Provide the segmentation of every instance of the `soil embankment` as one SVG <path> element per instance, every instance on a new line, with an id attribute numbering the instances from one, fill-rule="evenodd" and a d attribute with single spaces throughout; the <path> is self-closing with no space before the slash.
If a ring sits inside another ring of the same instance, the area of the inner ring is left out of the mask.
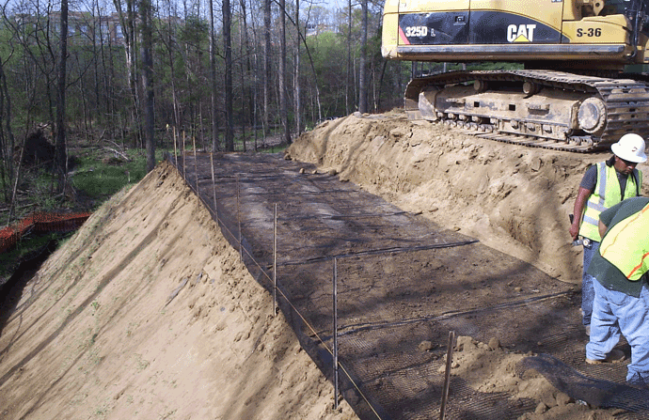
<path id="1" fill-rule="evenodd" d="M 94 214 L 79 232 L 44 264 L 40 271 L 6 302 L 0 315 L 0 419 L 76 418 L 132 419 L 356 419 L 346 402 L 339 413 L 332 412 L 333 388 L 308 357 L 281 316 L 271 317 L 272 299 L 250 275 L 201 204 L 172 168 L 164 163 L 128 192 L 120 193 Z M 402 207 L 481 240 L 485 244 L 530 262 L 561 280 L 579 282 L 580 250 L 569 245 L 567 214 L 571 211 L 578 183 L 588 163 L 605 159 L 608 155 L 591 156 L 520 147 L 483 140 L 441 127 L 407 121 L 401 113 L 362 118 L 353 116 L 325 123 L 298 139 L 288 152 L 293 159 L 317 163 L 322 171 L 337 170 L 341 179 L 352 181 Z M 519 377 L 513 371 L 523 355 L 514 353 L 496 343 L 483 344 L 469 337 L 459 338 L 451 374 L 481 393 L 507 393 L 514 399 L 528 398 L 539 404 L 522 419 L 612 419 L 614 410 L 592 410 L 556 390 L 537 374 Z M 420 384 L 427 378 L 410 378 Z"/>
<path id="2" fill-rule="evenodd" d="M 568 216 L 572 211 L 579 183 L 588 165 L 607 159 L 611 153 L 587 155 L 514 145 L 478 138 L 448 127 L 423 121 L 408 121 L 403 112 L 361 117 L 357 114 L 322 124 L 312 131 L 304 134 L 286 152 L 293 159 L 319 165 L 323 171 L 336 170 L 342 180 L 349 180 L 406 210 L 419 213 L 441 225 L 479 239 L 482 243 L 530 263 L 560 280 L 577 284 L 581 281 L 581 247 L 571 247 Z M 649 165 L 643 164 L 638 167 L 649 175 Z M 646 181 L 642 188 L 645 196 L 649 191 Z"/>
<path id="3" fill-rule="evenodd" d="M 162 164 L 129 192 L 119 194 L 92 215 L 80 231 L 44 264 L 37 274 L 4 303 L 0 320 L 0 419 L 76 419 L 81 418 L 128 419 L 352 419 L 357 417 L 345 402 L 339 412 L 333 412 L 333 388 L 302 349 L 282 316 L 272 317 L 272 299 L 250 275 L 205 209 L 170 165 Z"/>

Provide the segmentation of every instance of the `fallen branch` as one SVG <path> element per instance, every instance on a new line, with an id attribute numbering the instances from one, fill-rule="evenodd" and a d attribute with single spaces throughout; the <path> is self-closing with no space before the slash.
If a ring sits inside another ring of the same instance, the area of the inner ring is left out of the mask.
<path id="1" fill-rule="evenodd" d="M 104 149 L 114 153 L 123 159 L 128 162 L 132 161 L 131 160 L 125 153 L 120 152 L 115 149 L 107 147 L 104 147 Z"/>

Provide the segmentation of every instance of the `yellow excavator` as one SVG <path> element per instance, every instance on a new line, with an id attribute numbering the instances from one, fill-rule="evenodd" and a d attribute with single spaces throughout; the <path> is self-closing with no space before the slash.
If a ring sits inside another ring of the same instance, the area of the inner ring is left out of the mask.
<path id="1" fill-rule="evenodd" d="M 458 63 L 509 62 L 522 64 L 518 70 L 485 70 L 445 72 L 414 77 L 408 84 L 405 94 L 405 109 L 410 119 L 424 119 L 471 130 L 477 135 L 495 140 L 534 146 L 582 152 L 606 149 L 625 133 L 634 132 L 647 138 L 649 131 L 649 77 L 641 71 L 649 61 L 649 27 L 648 22 L 649 0 L 386 0 L 383 15 L 382 54 L 387 59 L 420 62 Z"/>

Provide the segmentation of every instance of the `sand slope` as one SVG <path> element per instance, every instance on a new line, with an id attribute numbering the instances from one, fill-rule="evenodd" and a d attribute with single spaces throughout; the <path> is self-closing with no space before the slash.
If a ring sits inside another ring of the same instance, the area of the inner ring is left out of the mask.
<path id="1" fill-rule="evenodd" d="M 252 279 L 205 210 L 173 169 L 163 163 L 128 193 L 120 193 L 94 214 L 79 232 L 54 254 L 22 291 L 3 312 L 0 351 L 0 418 L 7 419 L 352 419 L 357 417 L 345 402 L 338 413 L 333 411 L 333 388 L 301 348 L 282 316 L 272 317 L 272 302 L 269 295 Z"/>
<path id="2" fill-rule="evenodd" d="M 571 283 L 581 283 L 581 247 L 571 247 L 568 214 L 572 212 L 579 183 L 588 165 L 609 158 L 611 153 L 588 155 L 513 145 L 474 137 L 444 126 L 422 121 L 408 121 L 402 111 L 386 114 L 362 117 L 358 114 L 324 123 L 298 139 L 286 153 L 293 159 L 320 165 L 323 170 L 336 170 L 342 179 L 351 181 L 408 211 L 418 212 L 440 224 L 477 238 L 484 244 L 533 264 L 550 275 Z M 644 194 L 649 193 L 646 179 L 649 175 L 649 165 L 643 164 L 638 166 L 645 174 Z"/>

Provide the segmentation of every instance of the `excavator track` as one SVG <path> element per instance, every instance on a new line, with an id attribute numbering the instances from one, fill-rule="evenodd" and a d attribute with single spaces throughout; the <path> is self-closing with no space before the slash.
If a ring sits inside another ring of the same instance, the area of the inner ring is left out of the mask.
<path id="1" fill-rule="evenodd" d="M 563 72 L 544 70 L 504 70 L 502 71 L 465 71 L 453 72 L 413 79 L 408 85 L 405 95 L 405 108 L 411 118 L 422 118 L 422 107 L 420 103 L 420 93 L 430 89 L 442 91 L 448 86 L 467 85 L 478 82 L 497 86 L 507 84 L 527 84 L 557 95 L 584 95 L 580 103 L 588 98 L 603 107 L 605 118 L 596 129 L 596 133 L 586 133 L 574 127 L 563 124 L 561 133 L 565 133 L 564 138 L 558 138 L 556 133 L 552 136 L 545 136 L 544 130 L 537 129 L 534 133 L 526 132 L 525 127 L 534 123 L 522 121 L 507 125 L 509 132 L 504 129 L 503 120 L 475 123 L 470 122 L 471 110 L 467 108 L 464 121 L 457 121 L 457 112 L 444 114 L 444 109 L 436 115 L 444 115 L 436 120 L 448 125 L 461 127 L 471 134 L 488 139 L 527 146 L 586 153 L 607 149 L 625 133 L 633 132 L 646 137 L 649 133 L 649 84 L 636 80 L 589 76 Z M 510 132 L 514 124 L 522 132 Z"/>

